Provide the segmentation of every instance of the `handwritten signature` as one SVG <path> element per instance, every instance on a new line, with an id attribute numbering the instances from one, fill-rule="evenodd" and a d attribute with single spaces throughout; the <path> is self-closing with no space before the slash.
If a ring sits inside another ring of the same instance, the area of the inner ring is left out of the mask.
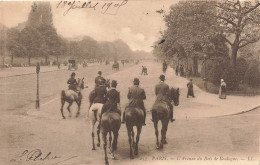
<path id="1" fill-rule="evenodd" d="M 54 155 L 53 156 L 52 152 L 47 152 L 49 153 L 45 154 L 39 149 L 34 149 L 36 150 L 24 150 L 21 154 L 14 158 L 9 161 L 14 162 L 16 162 L 18 160 L 35 161 L 44 161 L 57 159 L 61 159 L 63 157 Z M 60 161 L 53 164 L 52 165 L 58 164 L 60 163 L 71 159 L 76 157 L 78 156 L 70 156 L 70 157 L 63 159 L 65 160 L 60 160 Z"/>
<path id="2" fill-rule="evenodd" d="M 100 10 L 102 14 L 106 14 L 115 15 L 119 12 L 118 11 L 120 8 L 128 3 L 128 0 L 122 0 L 117 2 L 101 1 L 86 1 L 88 2 L 80 1 L 65 1 L 61 0 L 57 5 L 56 9 L 60 8 L 64 8 L 65 10 L 63 14 L 64 16 L 68 14 L 71 10 L 76 9 L 85 9 Z"/>

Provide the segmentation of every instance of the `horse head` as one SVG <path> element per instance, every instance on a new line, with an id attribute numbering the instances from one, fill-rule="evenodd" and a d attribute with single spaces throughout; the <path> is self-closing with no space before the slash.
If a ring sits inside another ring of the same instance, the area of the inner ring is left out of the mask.
<path id="1" fill-rule="evenodd" d="M 170 90 L 170 99 L 173 100 L 175 106 L 178 106 L 179 104 L 179 99 L 180 93 L 179 92 L 179 88 L 176 89 L 172 88 Z"/>

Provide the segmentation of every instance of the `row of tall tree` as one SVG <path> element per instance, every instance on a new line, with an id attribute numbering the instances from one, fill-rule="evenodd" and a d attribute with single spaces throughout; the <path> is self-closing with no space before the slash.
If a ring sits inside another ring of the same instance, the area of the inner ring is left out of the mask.
<path id="1" fill-rule="evenodd" d="M 58 63 L 60 57 L 72 58 L 81 60 L 88 59 L 103 59 L 117 60 L 129 58 L 137 58 L 135 52 L 132 51 L 127 44 L 120 40 L 117 40 L 113 42 L 99 42 L 89 37 L 84 37 L 83 39 L 75 41 L 68 40 L 57 34 L 57 32 L 53 24 L 52 12 L 50 2 L 34 2 L 31 10 L 29 14 L 27 22 L 25 22 L 23 28 L 19 27 L 14 27 L 9 29 L 3 26 L 0 27 L 1 33 L 1 38 L 0 42 L 1 46 L 1 53 L 4 59 L 8 53 L 11 57 L 11 63 L 13 66 L 13 62 L 16 57 L 27 57 L 29 66 L 31 63 L 31 58 L 45 58 L 45 64 L 47 64 L 50 57 L 55 57 Z M 5 61 L 3 58 L 3 62 Z"/>
<path id="2" fill-rule="evenodd" d="M 239 50 L 245 48 L 251 44 L 259 41 L 260 37 L 260 12 L 259 8 L 260 4 L 259 1 L 242 1 L 238 0 L 232 1 L 228 0 L 216 1 L 193 1 L 190 0 L 186 1 L 180 1 L 178 4 L 171 6 L 169 14 L 165 16 L 165 21 L 167 28 L 164 32 L 161 32 L 162 36 L 155 44 L 154 49 L 154 54 L 159 57 L 162 58 L 174 59 L 176 61 L 188 61 L 188 59 L 193 59 L 193 74 L 198 76 L 198 60 L 202 60 L 204 61 L 210 59 L 215 63 L 219 63 L 219 61 L 230 61 L 227 67 L 232 69 L 233 75 L 237 75 L 237 59 Z M 235 77 L 232 81 L 232 86 L 236 87 L 238 81 Z M 215 59 L 223 59 L 221 60 L 213 60 Z"/>

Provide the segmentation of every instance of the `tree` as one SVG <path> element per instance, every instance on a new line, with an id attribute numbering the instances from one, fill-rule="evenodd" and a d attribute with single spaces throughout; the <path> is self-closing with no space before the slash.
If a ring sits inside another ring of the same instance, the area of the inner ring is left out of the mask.
<path id="1" fill-rule="evenodd" d="M 14 28 L 10 28 L 12 29 L 8 29 L 7 34 L 7 49 L 8 49 L 11 56 L 11 65 L 13 65 L 14 57 L 21 57 L 25 55 L 25 49 L 19 41 L 20 34 L 19 30 L 18 30 Z"/>
<path id="2" fill-rule="evenodd" d="M 222 32 L 225 36 L 224 40 L 225 39 L 227 43 L 231 46 L 231 50 L 232 64 L 235 69 L 236 67 L 236 62 L 238 50 L 250 44 L 257 42 L 260 38 L 260 12 L 259 8 L 260 4 L 258 0 L 254 2 L 250 1 L 242 1 L 238 0 L 234 1 L 226 0 L 221 0 L 216 6 L 218 9 L 217 21 L 221 24 L 222 30 L 221 28 Z"/>
<path id="3" fill-rule="evenodd" d="M 42 41 L 43 41 L 41 34 L 33 27 L 29 26 L 26 26 L 21 32 L 21 36 L 20 34 L 19 40 L 20 44 L 24 47 L 26 51 L 26 55 L 28 58 L 28 65 L 30 65 L 30 61 L 31 57 L 34 57 L 39 56 L 43 54 L 42 50 L 43 46 L 44 46 Z"/>
<path id="4" fill-rule="evenodd" d="M 182 1 L 177 4 L 171 7 L 170 13 L 165 16 L 165 20 L 167 28 L 162 35 L 161 41 L 165 40 L 165 41 L 158 46 L 163 52 L 164 56 L 172 57 L 176 55 L 178 60 L 185 60 L 187 64 L 190 57 L 193 61 L 193 70 L 195 75 L 199 74 L 198 73 L 198 59 L 202 58 L 203 54 L 207 54 L 208 56 L 227 55 L 228 49 L 223 40 L 223 36 L 219 32 L 220 25 L 217 22 L 217 8 L 214 6 L 217 2 L 209 1 Z"/>

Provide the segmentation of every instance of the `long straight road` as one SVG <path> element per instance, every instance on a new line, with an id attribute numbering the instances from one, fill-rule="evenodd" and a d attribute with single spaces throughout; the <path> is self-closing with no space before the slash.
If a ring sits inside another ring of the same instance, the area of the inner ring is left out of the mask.
<path id="1" fill-rule="evenodd" d="M 127 67 L 119 71 L 111 71 L 111 66 L 99 65 L 76 71 L 78 77 L 85 76 L 86 84 L 90 87 L 83 90 L 83 101 L 81 109 L 81 115 L 78 119 L 74 117 L 63 120 L 60 113 L 60 90 L 67 88 L 66 81 L 71 72 L 67 71 L 60 71 L 41 75 L 41 98 L 42 102 L 40 110 L 34 110 L 34 94 L 31 96 L 25 94 L 20 97 L 28 102 L 23 108 L 18 107 L 25 104 L 23 100 L 16 102 L 10 97 L 0 121 L 1 129 L 1 134 L 0 139 L 1 143 L 0 156 L 1 164 L 13 164 L 17 165 L 30 164 L 56 164 L 69 165 L 74 164 L 78 165 L 85 164 L 104 164 L 104 153 L 102 147 L 92 152 L 92 149 L 90 128 L 87 116 L 88 104 L 88 95 L 94 86 L 94 78 L 98 70 L 103 71 L 105 77 L 118 80 L 118 89 L 121 93 L 121 105 L 123 110 L 127 101 L 126 97 L 129 85 L 131 86 L 134 77 L 139 77 L 141 82 L 141 87 L 145 89 L 147 97 L 145 105 L 148 112 L 147 119 L 147 125 L 143 127 L 139 147 L 139 156 L 132 160 L 129 159 L 129 150 L 128 139 L 126 129 L 123 123 L 119 132 L 118 146 L 118 150 L 115 154 L 116 160 L 109 159 L 110 163 L 118 165 L 125 164 L 172 164 L 175 162 L 182 164 L 228 164 L 232 163 L 239 164 L 255 164 L 259 162 L 259 109 L 245 114 L 220 117 L 215 117 L 207 115 L 202 115 L 196 116 L 196 112 L 198 113 L 205 112 L 206 108 L 209 114 L 215 110 L 217 105 L 212 104 L 212 110 L 209 102 L 202 103 L 199 97 L 201 91 L 195 87 L 195 92 L 196 98 L 186 98 L 187 89 L 185 87 L 186 80 L 182 78 L 174 76 L 172 71 L 168 70 L 166 74 L 166 81 L 170 86 L 179 87 L 181 94 L 179 107 L 174 107 L 177 120 L 173 123 L 169 124 L 167 135 L 168 144 L 161 150 L 156 150 L 155 143 L 155 137 L 153 125 L 149 111 L 155 99 L 154 90 L 155 84 L 159 82 L 159 76 L 161 73 L 161 67 L 160 63 L 148 62 L 137 65 Z M 52 158 L 56 156 L 59 158 L 45 160 L 27 161 L 26 155 L 20 156 L 26 150 L 31 151 L 36 149 L 40 149 L 44 155 L 51 153 Z M 5 84 L 15 88 L 17 84 L 17 90 L 27 90 L 24 88 L 33 88 L 32 93 L 36 88 L 29 79 L 24 78 L 23 82 L 31 83 L 23 86 L 19 82 L 8 80 L 11 84 Z M 142 65 L 146 65 L 148 69 L 148 76 L 141 76 L 140 74 Z M 212 98 L 204 98 L 213 102 L 215 97 L 217 102 L 217 95 Z M 75 104 L 72 107 L 73 116 L 76 112 Z M 6 90 L 3 92 L 16 92 L 10 88 L 10 91 Z M 208 161 L 203 161 L 193 160 L 200 158 Z M 69 114 L 64 109 L 66 117 Z M 27 113 L 12 113 L 21 111 Z M 184 118 L 185 114 L 190 117 Z M 215 156 L 219 159 L 214 161 Z M 226 108 L 226 113 L 230 110 Z"/>

